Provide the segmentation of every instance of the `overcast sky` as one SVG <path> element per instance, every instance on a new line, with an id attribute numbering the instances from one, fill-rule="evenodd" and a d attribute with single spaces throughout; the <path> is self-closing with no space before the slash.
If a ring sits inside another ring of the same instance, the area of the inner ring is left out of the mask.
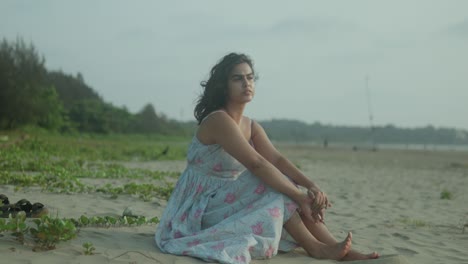
<path id="1" fill-rule="evenodd" d="M 0 37 L 13 41 L 18 36 L 33 44 L 45 58 L 48 70 L 60 70 L 75 75 L 81 71 L 86 82 L 106 100 L 117 106 L 125 106 L 132 112 L 136 112 L 149 102 L 172 119 L 192 120 L 194 103 L 201 90 L 200 81 L 205 80 L 211 67 L 223 56 L 231 51 L 247 53 L 253 58 L 256 70 L 260 76 L 255 100 L 247 107 L 246 114 L 255 119 L 287 118 L 338 125 L 370 125 L 365 79 L 369 76 L 370 103 L 376 125 L 392 124 L 403 127 L 419 127 L 431 124 L 437 127 L 452 127 L 468 129 L 468 1 L 463 0 L 315 1 L 308 0 L 300 1 L 138 1 L 94 0 L 66 1 L 61 0 L 21 1 L 0 0 Z"/>

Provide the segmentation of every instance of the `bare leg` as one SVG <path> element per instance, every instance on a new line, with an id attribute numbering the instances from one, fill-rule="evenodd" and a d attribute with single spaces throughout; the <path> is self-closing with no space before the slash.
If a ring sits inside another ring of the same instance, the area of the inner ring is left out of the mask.
<path id="1" fill-rule="evenodd" d="M 323 243 L 329 245 L 335 245 L 337 242 L 336 238 L 330 233 L 326 226 L 322 223 L 316 223 L 307 219 L 306 217 L 301 217 L 304 224 L 313 236 Z M 375 259 L 379 257 L 379 254 L 375 252 L 368 254 L 363 254 L 354 250 L 350 250 L 341 260 L 356 260 Z"/>
<path id="2" fill-rule="evenodd" d="M 304 224 L 299 215 L 296 212 L 284 225 L 284 227 L 288 232 L 306 251 L 310 256 L 315 258 L 322 259 L 326 259 L 341 260 L 350 251 L 351 247 L 352 240 L 351 233 L 349 233 L 346 239 L 342 242 L 338 243 L 338 242 L 328 245 L 321 242 L 314 237 Z"/>

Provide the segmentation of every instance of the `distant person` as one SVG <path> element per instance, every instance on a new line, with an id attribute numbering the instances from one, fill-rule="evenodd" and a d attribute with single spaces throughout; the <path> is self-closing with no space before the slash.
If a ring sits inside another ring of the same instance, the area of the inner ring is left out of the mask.
<path id="1" fill-rule="evenodd" d="M 247 263 L 254 259 L 262 259 L 274 257 L 278 251 L 289 251 L 300 246 L 312 257 L 322 259 L 347 260 L 378 258 L 377 252 L 365 255 L 351 249 L 352 240 L 351 233 L 340 243 L 330 233 L 324 224 L 324 212 L 330 205 L 327 195 L 321 189 L 275 149 L 261 126 L 256 122 L 243 115 L 245 107 L 254 97 L 256 77 L 251 59 L 243 54 L 231 53 L 222 58 L 211 70 L 208 81 L 200 83 L 204 90 L 199 99 L 194 111 L 199 126 L 188 150 L 187 158 L 188 164 L 178 181 L 158 225 L 155 237 L 156 243 L 162 252 L 195 257 L 208 261 L 215 261 L 223 263 Z M 305 187 L 308 191 L 303 193 L 295 184 Z"/>

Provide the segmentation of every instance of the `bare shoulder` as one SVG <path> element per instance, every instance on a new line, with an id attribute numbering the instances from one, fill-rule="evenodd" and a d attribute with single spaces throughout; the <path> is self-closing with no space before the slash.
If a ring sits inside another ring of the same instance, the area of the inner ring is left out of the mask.
<path id="1" fill-rule="evenodd" d="M 201 124 L 197 135 L 200 142 L 207 145 L 218 144 L 229 154 L 248 168 L 252 168 L 258 161 L 262 159 L 261 155 L 253 149 L 249 143 L 246 131 L 248 129 L 250 134 L 250 123 L 248 123 L 248 128 L 246 123 L 251 121 L 243 117 L 238 125 L 227 113 L 219 113 L 214 113 L 204 120 Z"/>
<path id="2" fill-rule="evenodd" d="M 225 129 L 232 126 L 233 121 L 227 113 L 223 111 L 220 111 L 210 114 L 201 122 L 197 131 L 196 135 L 199 141 L 207 145 L 216 143 L 215 134 Z"/>

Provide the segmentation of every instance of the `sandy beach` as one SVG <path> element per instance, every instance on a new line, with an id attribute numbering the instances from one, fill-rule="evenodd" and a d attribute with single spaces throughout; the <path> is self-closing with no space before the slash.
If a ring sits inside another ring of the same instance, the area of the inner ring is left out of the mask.
<path id="1" fill-rule="evenodd" d="M 376 260 L 351 262 L 372 264 L 409 263 L 417 264 L 430 263 L 468 263 L 468 226 L 463 233 L 463 226 L 468 223 L 468 153 L 452 151 L 417 151 L 401 150 L 357 151 L 341 148 L 323 148 L 288 145 L 278 145 L 279 149 L 327 192 L 333 204 L 326 214 L 325 222 L 333 234 L 340 239 L 344 238 L 347 231 L 353 231 L 353 248 L 366 252 L 378 251 L 383 257 Z M 56 250 L 33 252 L 31 245 L 22 245 L 5 234 L 0 239 L 0 263 L 186 263 L 206 263 L 193 258 L 163 254 L 155 247 L 154 236 L 156 224 L 148 225 L 104 228 L 100 227 L 85 227 L 80 229 L 77 238 L 58 244 Z M 109 215 L 120 216 L 128 206 L 134 214 L 148 217 L 161 216 L 166 203 L 162 198 L 145 201 L 130 195 L 120 195 L 116 198 L 98 192 L 73 194 L 42 192 L 39 187 L 30 187 L 16 190 L 14 185 L 0 185 L 0 193 L 7 195 L 12 203 L 25 197 L 32 202 L 43 202 L 48 208 L 52 216 L 75 218 L 84 215 L 90 216 Z M 268 260 L 254 260 L 255 264 L 272 263 L 337 263 L 329 260 L 317 260 L 307 257 L 301 248 L 293 252 L 282 253 Z M 122 164 L 130 168 L 143 168 L 152 170 L 181 172 L 185 166 L 185 161 L 156 161 L 152 162 L 126 162 Z M 83 178 L 83 182 L 97 186 L 109 183 L 116 186 L 135 181 L 131 179 L 91 179 Z M 96 249 L 93 255 L 84 255 L 82 245 L 90 241 Z M 443 191 L 451 194 L 451 199 L 440 199 Z"/>

